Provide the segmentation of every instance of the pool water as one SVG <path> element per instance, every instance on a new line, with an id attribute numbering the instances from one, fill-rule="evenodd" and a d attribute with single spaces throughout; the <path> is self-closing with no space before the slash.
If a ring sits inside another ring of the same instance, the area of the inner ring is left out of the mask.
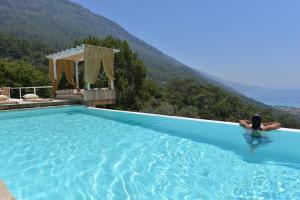
<path id="1" fill-rule="evenodd" d="M 251 138 L 245 130 L 235 125 L 148 115 L 93 109 L 77 106 L 71 107 L 40 109 L 24 111 L 12 111 L 0 113 L 0 177 L 18 200 L 56 199 L 156 199 L 300 199 L 300 158 L 299 153 L 300 133 L 285 131 L 275 131 L 267 133 L 264 138 L 257 140 Z"/>

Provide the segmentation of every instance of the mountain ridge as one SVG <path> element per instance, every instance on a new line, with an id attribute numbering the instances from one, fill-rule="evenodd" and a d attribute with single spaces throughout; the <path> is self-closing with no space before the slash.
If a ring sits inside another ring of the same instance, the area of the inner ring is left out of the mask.
<path id="1" fill-rule="evenodd" d="M 150 44 L 134 36 L 118 24 L 98 14 L 94 13 L 88 9 L 80 5 L 69 0 L 50 0 L 46 1 L 32 0 L 5 0 L 0 2 L 0 31 L 9 34 L 13 34 L 25 39 L 38 40 L 58 49 L 73 45 L 74 40 L 79 40 L 91 36 L 102 38 L 111 35 L 122 40 L 126 40 L 133 49 L 148 67 L 151 78 L 155 79 L 157 82 L 162 83 L 169 81 L 175 78 L 194 78 L 203 83 L 212 83 L 222 87 L 222 84 L 214 82 L 196 70 L 167 55 Z M 63 14 L 59 10 L 64 10 Z"/>

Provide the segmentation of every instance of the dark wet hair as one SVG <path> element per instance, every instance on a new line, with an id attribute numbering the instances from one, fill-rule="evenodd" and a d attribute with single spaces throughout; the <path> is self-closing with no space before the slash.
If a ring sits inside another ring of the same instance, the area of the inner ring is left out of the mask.
<path id="1" fill-rule="evenodd" d="M 252 118 L 252 129 L 257 130 L 261 128 L 261 123 L 262 119 L 260 115 L 259 114 L 255 114 Z"/>

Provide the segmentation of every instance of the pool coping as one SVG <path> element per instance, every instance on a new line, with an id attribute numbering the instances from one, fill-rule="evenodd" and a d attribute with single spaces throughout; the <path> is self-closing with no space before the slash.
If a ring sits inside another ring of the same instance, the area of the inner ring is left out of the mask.
<path id="1" fill-rule="evenodd" d="M 8 189 L 7 187 L 1 179 L 0 180 L 0 199 L 3 200 L 16 200 L 14 196 L 12 194 Z"/>
<path id="2" fill-rule="evenodd" d="M 211 123 L 225 124 L 230 125 L 239 126 L 239 123 L 233 122 L 224 121 L 212 120 L 196 118 L 183 117 L 179 116 L 174 116 L 158 114 L 149 113 L 130 111 L 117 110 L 104 108 L 86 107 L 89 109 L 94 110 L 102 110 L 114 112 L 128 113 L 141 115 L 154 116 L 167 118 L 180 119 L 192 121 L 206 122 Z M 294 132 L 300 133 L 300 129 L 285 128 L 281 128 L 277 130 L 284 131 Z"/>
<path id="3" fill-rule="evenodd" d="M 206 122 L 211 123 L 225 124 L 230 125 L 239 126 L 239 123 L 234 122 L 222 121 L 216 120 L 212 120 L 197 118 L 193 118 L 178 116 L 174 116 L 158 114 L 148 113 L 132 111 L 117 110 L 104 108 L 98 108 L 75 104 L 76 105 L 56 105 L 44 107 L 24 108 L 20 109 L 0 110 L 0 114 L 1 112 L 18 111 L 26 110 L 41 109 L 53 108 L 64 107 L 70 107 L 75 106 L 84 107 L 88 109 L 95 110 L 102 110 L 106 111 L 117 112 L 133 114 L 150 116 L 154 116 L 167 118 L 180 119 L 192 121 Z M 300 133 L 300 129 L 285 128 L 281 128 L 277 130 L 283 131 L 287 131 L 295 133 Z"/>

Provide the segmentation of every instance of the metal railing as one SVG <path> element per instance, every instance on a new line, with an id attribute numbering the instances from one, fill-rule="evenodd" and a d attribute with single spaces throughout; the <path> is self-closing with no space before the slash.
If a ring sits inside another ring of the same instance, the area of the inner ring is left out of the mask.
<path id="1" fill-rule="evenodd" d="M 28 93 L 28 91 L 33 91 L 34 94 L 38 94 L 38 90 L 39 91 L 42 89 L 50 89 L 54 86 L 40 86 L 36 87 L 18 87 L 10 88 L 11 94 L 10 93 L 10 98 L 13 97 L 17 97 L 17 95 L 20 100 L 21 98 L 22 100 L 22 94 L 23 94 Z M 45 96 L 50 96 L 50 91 L 46 92 L 48 93 L 43 93 L 39 96 L 47 97 Z M 23 93 L 22 92 L 22 90 L 25 90 L 25 92 Z M 18 95 L 16 93 L 15 91 L 18 91 Z"/>

